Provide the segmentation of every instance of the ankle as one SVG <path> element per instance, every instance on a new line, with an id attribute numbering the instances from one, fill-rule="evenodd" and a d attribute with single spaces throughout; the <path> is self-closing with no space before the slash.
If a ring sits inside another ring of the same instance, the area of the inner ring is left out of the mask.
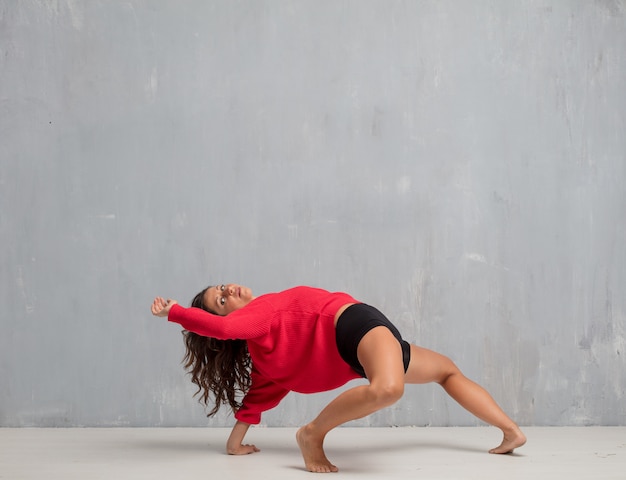
<path id="1" fill-rule="evenodd" d="M 298 434 L 306 436 L 309 440 L 322 441 L 325 437 L 325 433 L 320 432 L 319 428 L 313 423 L 315 422 L 311 422 L 305 425 L 300 428 Z"/>
<path id="2" fill-rule="evenodd" d="M 521 434 L 521 430 L 517 424 L 513 423 L 514 424 L 508 425 L 505 427 L 501 427 L 501 429 L 505 436 L 515 436 Z"/>

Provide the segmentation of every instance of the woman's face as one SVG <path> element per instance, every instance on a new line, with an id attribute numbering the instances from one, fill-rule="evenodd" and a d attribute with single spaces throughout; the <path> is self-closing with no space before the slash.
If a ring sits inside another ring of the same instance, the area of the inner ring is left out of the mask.
<path id="1" fill-rule="evenodd" d="M 254 299 L 252 292 L 249 288 L 234 284 L 227 284 L 208 288 L 203 297 L 203 304 L 218 315 L 226 315 L 245 306 Z"/>

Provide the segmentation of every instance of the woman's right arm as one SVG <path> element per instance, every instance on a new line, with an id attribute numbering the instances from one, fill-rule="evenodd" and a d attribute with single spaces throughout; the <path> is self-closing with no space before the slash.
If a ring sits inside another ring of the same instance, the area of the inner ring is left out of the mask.
<path id="1" fill-rule="evenodd" d="M 242 443 L 245 436 L 249 428 L 250 424 L 241 421 L 237 421 L 232 430 L 227 442 L 227 453 L 230 455 L 245 455 L 261 451 L 254 445 Z"/>

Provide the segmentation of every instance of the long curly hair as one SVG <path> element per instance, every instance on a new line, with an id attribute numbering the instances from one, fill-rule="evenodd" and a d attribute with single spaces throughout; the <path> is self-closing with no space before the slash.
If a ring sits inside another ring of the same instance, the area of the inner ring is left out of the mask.
<path id="1" fill-rule="evenodd" d="M 189 331 L 183 331 L 186 352 L 183 361 L 184 367 L 190 375 L 192 381 L 198 388 L 194 395 L 199 395 L 199 402 L 209 407 L 211 393 L 215 402 L 213 408 L 207 413 L 208 418 L 214 415 L 219 411 L 222 404 L 229 404 L 234 413 L 243 405 L 237 398 L 244 395 L 249 390 L 251 383 L 251 361 L 246 342 L 242 340 L 221 340 L 209 337 L 205 337 Z M 212 287 L 207 287 L 197 294 L 191 302 L 192 307 L 200 308 L 210 313 L 216 314 L 204 304 L 203 299 L 205 292 Z"/>

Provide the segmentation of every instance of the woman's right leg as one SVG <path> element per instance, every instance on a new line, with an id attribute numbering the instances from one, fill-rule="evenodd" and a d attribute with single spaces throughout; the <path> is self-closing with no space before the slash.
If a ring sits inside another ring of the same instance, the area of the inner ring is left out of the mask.
<path id="1" fill-rule="evenodd" d="M 526 438 L 516 423 L 508 417 L 486 390 L 471 380 L 464 376 L 457 366 L 448 358 L 435 352 L 415 345 L 411 345 L 411 360 L 405 376 L 406 383 L 419 384 L 434 382 L 439 383 L 451 397 L 455 399 L 460 405 L 480 419 L 502 430 L 504 437 L 501 445 L 489 451 L 491 453 L 510 453 L 516 448 L 520 447 L 526 442 Z"/>
<path id="2" fill-rule="evenodd" d="M 338 426 L 351 420 L 361 418 L 392 404 L 400 398 L 404 390 L 405 378 L 401 347 L 397 339 L 388 328 L 379 326 L 371 330 L 363 337 L 358 345 L 358 358 L 366 373 L 370 384 L 356 386 L 343 392 L 326 406 L 315 419 L 297 431 L 297 438 L 307 469 L 312 472 L 335 472 L 339 470 L 327 458 L 323 449 L 323 441 L 329 431 Z"/>

